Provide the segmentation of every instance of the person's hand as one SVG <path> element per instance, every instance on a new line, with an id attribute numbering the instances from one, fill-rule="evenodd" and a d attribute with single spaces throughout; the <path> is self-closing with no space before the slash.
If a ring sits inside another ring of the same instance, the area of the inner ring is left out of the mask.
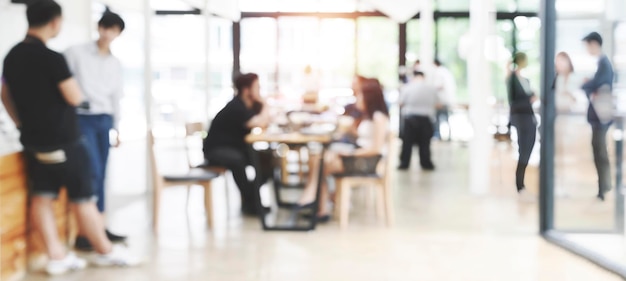
<path id="1" fill-rule="evenodd" d="M 530 97 L 530 100 L 531 104 L 536 102 L 538 99 L 539 98 L 535 95 L 534 95 Z"/>
<path id="2" fill-rule="evenodd" d="M 116 138 L 115 143 L 111 146 L 118 149 L 121 145 L 121 140 L 119 131 L 115 130 Z"/>

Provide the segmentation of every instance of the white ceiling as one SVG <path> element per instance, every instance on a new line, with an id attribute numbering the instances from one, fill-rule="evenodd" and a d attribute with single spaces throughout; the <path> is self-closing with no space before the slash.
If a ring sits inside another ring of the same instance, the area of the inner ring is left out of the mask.
<path id="1" fill-rule="evenodd" d="M 240 13 L 238 5 L 238 0 L 150 0 L 152 9 L 157 10 L 189 10 L 193 8 L 198 8 L 204 10 L 208 2 L 209 11 L 214 14 L 237 22 L 240 18 Z M 113 8 L 111 9 L 122 11 L 144 11 L 144 0 L 98 0 L 101 2 Z"/>

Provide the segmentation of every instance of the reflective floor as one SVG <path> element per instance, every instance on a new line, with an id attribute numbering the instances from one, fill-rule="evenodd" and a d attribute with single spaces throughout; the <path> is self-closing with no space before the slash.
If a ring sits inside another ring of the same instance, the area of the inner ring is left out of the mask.
<path id="1" fill-rule="evenodd" d="M 354 193 L 350 224 L 347 230 L 341 232 L 336 221 L 320 226 L 316 231 L 307 233 L 263 232 L 257 219 L 242 217 L 239 213 L 238 193 L 234 184 L 229 184 L 230 205 L 221 179 L 214 183 L 215 229 L 206 230 L 202 189 L 193 188 L 189 208 L 185 208 L 186 188 L 170 188 L 162 196 L 160 231 L 158 238 L 151 234 L 144 172 L 140 169 L 145 151 L 141 143 L 130 142 L 112 154 L 112 162 L 109 203 L 109 224 L 114 231 L 129 234 L 132 251 L 146 258 L 144 267 L 129 269 L 92 269 L 53 279 L 39 273 L 32 273 L 26 280 L 160 281 L 165 280 L 366 280 L 473 281 L 534 280 L 622 280 L 588 262 L 548 243 L 538 236 L 538 205 L 519 202 L 514 185 L 514 151 L 507 145 L 495 145 L 489 164 L 492 181 L 487 195 L 472 195 L 468 187 L 468 149 L 459 143 L 435 143 L 433 150 L 437 172 L 421 172 L 415 161 L 410 171 L 394 175 L 396 226 L 388 229 L 376 217 L 375 208 L 367 204 L 365 193 Z M 163 140 L 158 153 L 161 169 L 165 171 L 184 169 L 186 163 L 178 146 Z M 537 190 L 538 173 L 535 165 L 528 170 L 528 189 Z M 264 191 L 266 201 L 271 201 L 270 188 Z"/>

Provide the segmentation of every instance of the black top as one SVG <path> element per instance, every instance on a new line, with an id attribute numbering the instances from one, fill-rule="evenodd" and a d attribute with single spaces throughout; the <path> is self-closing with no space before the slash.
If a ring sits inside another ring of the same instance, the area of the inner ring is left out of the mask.
<path id="1" fill-rule="evenodd" d="M 513 74 L 508 78 L 507 85 L 508 95 L 510 107 L 510 114 L 534 114 L 531 102 L 531 97 L 534 95 L 525 89 L 521 83 L 520 79 L 517 75 Z M 527 80 L 525 82 L 529 83 Z"/>
<path id="2" fill-rule="evenodd" d="M 248 109 L 240 98 L 235 97 L 216 115 L 211 124 L 208 134 L 203 143 L 203 150 L 206 156 L 212 149 L 218 149 L 221 147 L 230 147 L 243 150 L 245 151 L 246 147 L 245 141 L 245 137 L 251 131 L 247 126 L 248 121 L 260 111 Z"/>
<path id="3" fill-rule="evenodd" d="M 79 137 L 79 132 L 75 108 L 67 103 L 60 92 L 59 83 L 71 77 L 71 73 L 63 55 L 48 49 L 40 39 L 28 35 L 25 40 L 13 47 L 4 60 L 4 71 L 3 76 L 7 84 L 12 99 L 21 123 L 21 141 L 24 146 L 46 147 L 63 145 L 76 141 Z"/>
<path id="4" fill-rule="evenodd" d="M 611 92 L 613 88 L 614 74 L 613 66 L 610 61 L 606 55 L 602 55 L 598 62 L 598 66 L 597 71 L 592 79 L 586 82 L 582 87 L 588 97 L 595 93 L 600 94 L 603 86 L 608 87 L 607 91 Z M 592 102 L 590 102 L 589 105 L 587 118 L 589 123 L 594 124 L 600 124 L 602 123 L 596 112 Z"/>

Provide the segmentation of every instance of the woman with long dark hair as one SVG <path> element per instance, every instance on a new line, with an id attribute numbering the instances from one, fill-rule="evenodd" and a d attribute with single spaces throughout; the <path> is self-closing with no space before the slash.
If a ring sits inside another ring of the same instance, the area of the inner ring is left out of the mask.
<path id="1" fill-rule="evenodd" d="M 360 92 L 356 94 L 357 101 L 355 106 L 363 113 L 362 120 L 357 128 L 358 136 L 356 142 L 358 144 L 351 149 L 347 149 L 344 145 L 341 150 L 330 151 L 325 155 L 324 178 L 330 175 L 341 173 L 345 171 L 341 157 L 374 157 L 379 156 L 385 153 L 384 149 L 387 136 L 389 133 L 389 111 L 383 95 L 383 89 L 380 83 L 377 79 L 366 79 L 360 83 Z M 318 221 L 325 222 L 330 219 L 330 211 L 328 206 L 329 194 L 327 184 L 323 181 L 319 205 Z M 314 202 L 318 184 L 316 177 L 312 177 L 313 179 L 309 181 L 299 202 L 299 209 L 308 206 Z M 314 156 L 310 173 L 317 174 L 319 170 L 319 161 L 316 161 Z"/>
<path id="2" fill-rule="evenodd" d="M 516 172 L 516 185 L 518 193 L 523 194 L 527 192 L 524 181 L 526 169 L 533 149 L 536 138 L 537 123 L 533 112 L 532 103 L 537 99 L 530 87 L 529 80 L 522 75 L 522 70 L 528 66 L 528 59 L 526 54 L 522 53 L 517 53 L 513 59 L 514 68 L 507 80 L 510 109 L 510 119 L 511 125 L 515 127 L 517 131 L 517 137 L 519 149 L 519 157 Z"/>

